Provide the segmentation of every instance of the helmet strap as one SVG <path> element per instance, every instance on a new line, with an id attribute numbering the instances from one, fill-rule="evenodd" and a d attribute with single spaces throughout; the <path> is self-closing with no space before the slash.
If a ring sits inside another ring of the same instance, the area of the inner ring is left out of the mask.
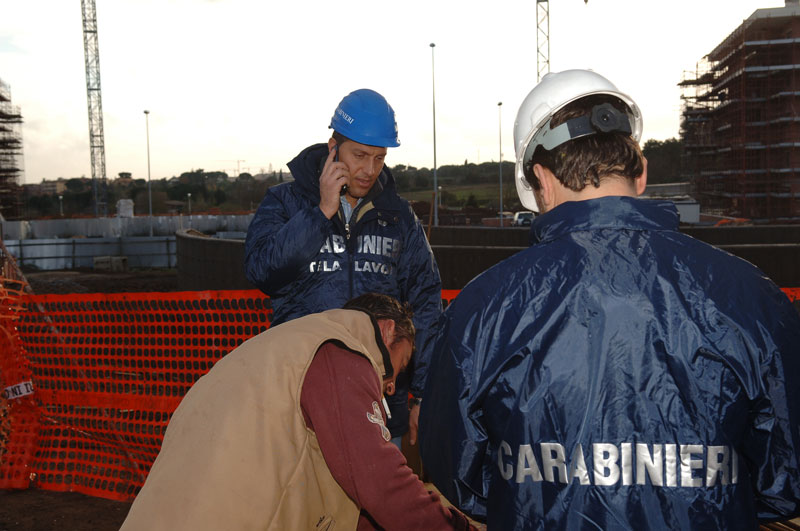
<path id="1" fill-rule="evenodd" d="M 593 107 L 590 113 L 569 120 L 550 130 L 549 122 L 542 128 L 543 132 L 539 144 L 549 151 L 568 141 L 595 134 L 617 132 L 632 135 L 631 119 L 627 113 L 620 111 L 608 102 Z"/>

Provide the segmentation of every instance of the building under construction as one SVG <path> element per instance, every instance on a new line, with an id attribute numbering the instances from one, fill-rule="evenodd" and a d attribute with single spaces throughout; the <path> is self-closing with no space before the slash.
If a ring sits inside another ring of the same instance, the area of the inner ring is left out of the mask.
<path id="1" fill-rule="evenodd" d="M 0 79 L 0 219 L 15 219 L 20 217 L 22 212 L 22 189 L 21 184 L 23 169 L 23 153 L 21 128 L 22 118 L 19 107 L 12 104 L 9 86 Z"/>
<path id="2" fill-rule="evenodd" d="M 783 8 L 758 9 L 698 64 L 694 72 L 686 73 L 681 83 L 683 104 L 681 127 L 683 150 L 682 171 L 687 179 L 693 182 L 704 212 L 763 221 L 800 221 L 800 0 L 787 0 Z"/>

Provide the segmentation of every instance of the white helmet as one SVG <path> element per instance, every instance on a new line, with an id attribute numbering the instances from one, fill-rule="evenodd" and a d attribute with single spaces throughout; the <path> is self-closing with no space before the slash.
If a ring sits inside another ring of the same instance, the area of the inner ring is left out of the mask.
<path id="1" fill-rule="evenodd" d="M 549 73 L 534 87 L 521 104 L 515 121 L 514 134 L 516 157 L 515 177 L 517 192 L 521 202 L 527 209 L 538 213 L 539 209 L 531 186 L 525 178 L 523 168 L 532 157 L 538 144 L 550 150 L 572 139 L 596 133 L 601 130 L 592 125 L 580 131 L 573 131 L 565 123 L 551 130 L 550 120 L 555 113 L 568 104 L 586 96 L 604 94 L 615 96 L 625 103 L 629 108 L 628 123 L 616 130 L 630 131 L 632 137 L 638 142 L 642 132 L 642 115 L 636 103 L 628 96 L 620 91 L 606 78 L 590 70 L 568 70 L 558 73 Z"/>

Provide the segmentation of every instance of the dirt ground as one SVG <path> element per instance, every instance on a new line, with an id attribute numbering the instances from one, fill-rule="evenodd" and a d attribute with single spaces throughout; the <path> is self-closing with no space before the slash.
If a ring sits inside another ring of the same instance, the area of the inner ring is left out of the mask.
<path id="1" fill-rule="evenodd" d="M 130 503 L 119 502 L 68 492 L 55 492 L 33 489 L 26 490 L 0 490 L 0 531 L 115 531 L 119 529 L 129 510 Z"/>
<path id="2" fill-rule="evenodd" d="M 178 290 L 177 274 L 176 270 L 154 270 L 147 270 L 102 273 L 93 270 L 24 272 L 26 279 L 36 294 L 102 293 L 137 292 L 169 292 Z"/>

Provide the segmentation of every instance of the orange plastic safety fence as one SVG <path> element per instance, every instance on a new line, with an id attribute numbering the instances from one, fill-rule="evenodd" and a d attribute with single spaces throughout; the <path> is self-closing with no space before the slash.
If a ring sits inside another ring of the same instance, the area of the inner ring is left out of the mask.
<path id="1" fill-rule="evenodd" d="M 160 448 L 163 435 L 171 415 L 188 389 L 222 357 L 242 342 L 268 328 L 271 315 L 269 299 L 257 290 L 165 293 L 92 294 L 84 295 L 26 295 L 21 290 L 9 291 L 8 282 L 0 302 L 0 389 L 5 389 L 5 396 L 0 399 L 0 488 L 25 488 L 30 486 L 59 491 L 73 491 L 118 500 L 131 500 L 141 487 Z M 443 302 L 448 305 L 460 291 L 443 290 Z M 784 289 L 791 299 L 800 301 L 800 288 Z"/>
<path id="2" fill-rule="evenodd" d="M 0 278 L 0 486 L 11 488 L 23 488 L 28 485 L 29 477 L 27 465 L 33 457 L 40 416 L 33 396 L 29 393 L 31 386 L 31 374 L 22 347 L 18 327 L 19 315 L 23 308 L 21 301 L 26 285 L 24 281 L 11 274 Z"/>
<path id="3" fill-rule="evenodd" d="M 786 293 L 790 300 L 795 301 L 800 301 L 800 288 L 782 288 L 785 293 Z"/>
<path id="4" fill-rule="evenodd" d="M 31 486 L 58 491 L 75 491 L 111 499 L 131 500 L 139 490 L 160 447 L 169 418 L 190 386 L 211 368 L 215 362 L 244 341 L 269 327 L 270 307 L 268 298 L 256 290 L 240 291 L 27 296 L 19 322 L 19 331 L 31 373 L 39 419 L 33 443 L 34 456 L 26 464 L 24 478 Z M 19 476 L 12 462 L 0 461 L 0 488 L 27 486 L 9 482 L 8 475 Z"/>
<path id="5" fill-rule="evenodd" d="M 442 294 L 443 306 L 446 307 L 458 294 L 461 290 L 442 290 Z"/>

